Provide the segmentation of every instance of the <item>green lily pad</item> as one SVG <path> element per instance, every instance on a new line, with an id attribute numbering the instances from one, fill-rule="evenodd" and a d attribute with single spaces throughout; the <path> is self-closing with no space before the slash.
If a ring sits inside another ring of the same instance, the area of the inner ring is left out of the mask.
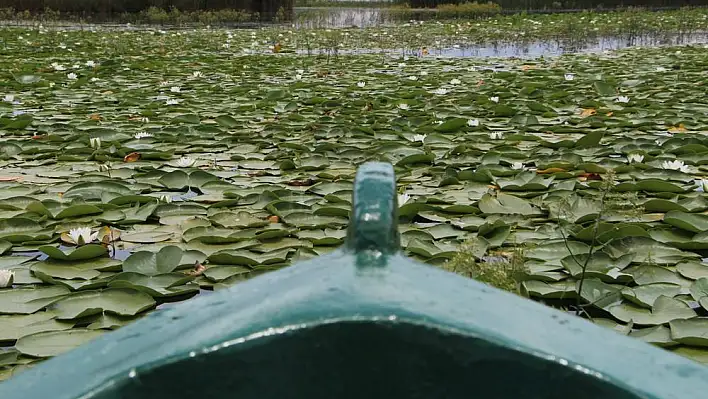
<path id="1" fill-rule="evenodd" d="M 136 320 L 140 317 L 120 316 L 113 314 L 105 314 L 105 313 L 98 316 L 95 321 L 88 325 L 86 329 L 93 330 L 114 330 L 129 324 Z"/>
<path id="2" fill-rule="evenodd" d="M 690 288 L 690 293 L 694 300 L 698 301 L 701 306 L 705 309 L 708 309 L 708 278 L 702 277 L 693 282 Z"/>
<path id="3" fill-rule="evenodd" d="M 203 262 L 206 256 L 198 251 L 185 251 L 177 246 L 165 246 L 156 253 L 145 251 L 138 251 L 127 258 L 123 263 L 123 271 L 138 273 L 147 276 L 157 276 L 155 275 L 170 273 L 182 265 L 192 265 L 196 262 Z"/>
<path id="4" fill-rule="evenodd" d="M 677 211 L 669 211 L 664 217 L 664 222 L 679 228 L 695 233 L 699 233 L 708 231 L 708 215 L 694 214 Z"/>
<path id="5" fill-rule="evenodd" d="M 222 265 L 237 265 L 252 266 L 266 264 L 280 263 L 287 260 L 287 256 L 292 250 L 288 248 L 267 253 L 260 254 L 244 250 L 223 250 L 213 254 L 208 257 L 209 262 Z"/>
<path id="6" fill-rule="evenodd" d="M 213 181 L 218 180 L 218 177 L 203 171 L 197 170 L 187 173 L 181 170 L 174 170 L 176 171 L 169 172 L 161 177 L 158 181 L 166 187 L 175 190 L 181 190 L 188 187 L 198 188 L 207 183 Z"/>
<path id="7" fill-rule="evenodd" d="M 478 205 L 481 211 L 486 214 L 511 214 L 532 215 L 536 213 L 530 203 L 520 198 L 506 194 L 500 193 L 495 197 L 489 194 L 485 194 L 480 200 Z"/>
<path id="8" fill-rule="evenodd" d="M 679 343 L 693 346 L 708 347 L 708 337 L 705 332 L 708 328 L 708 318 L 701 317 L 703 318 L 683 319 L 672 320 L 669 324 L 671 339 Z"/>
<path id="9" fill-rule="evenodd" d="M 561 259 L 561 263 L 566 270 L 575 278 L 581 278 L 585 271 L 585 277 L 598 278 L 604 281 L 631 282 L 633 278 L 631 274 L 624 273 L 623 271 L 630 263 L 632 259 L 632 255 L 625 255 L 615 260 L 605 253 L 601 252 L 594 252 L 588 260 L 588 254 L 580 254 L 570 255 Z"/>
<path id="10" fill-rule="evenodd" d="M 70 329 L 72 330 L 42 332 L 20 338 L 17 342 L 16 347 L 19 352 L 25 355 L 37 357 L 52 357 L 71 350 L 81 345 L 91 341 L 102 335 L 103 331 L 83 329 Z"/>
<path id="11" fill-rule="evenodd" d="M 67 248 L 63 250 L 53 246 L 43 246 L 39 247 L 39 251 L 43 252 L 49 257 L 53 259 L 65 261 L 81 261 L 96 258 L 104 255 L 108 253 L 108 249 L 103 246 L 98 244 L 89 244 L 74 248 Z"/>
<path id="12" fill-rule="evenodd" d="M 24 218 L 12 218 L 8 219 L 0 220 L 0 239 L 12 243 L 21 243 L 29 241 L 38 241 L 51 239 L 53 232 L 42 227 L 39 223 L 33 220 Z"/>
<path id="13" fill-rule="evenodd" d="M 676 264 L 676 269 L 682 276 L 690 279 L 695 280 L 702 278 L 708 278 L 708 264 L 699 263 L 699 262 L 692 261 L 690 262 L 683 262 L 677 265 Z"/>
<path id="14" fill-rule="evenodd" d="M 45 275 L 53 278 L 68 279 L 77 279 L 90 280 L 97 277 L 101 274 L 99 271 L 91 269 L 82 269 L 71 266 L 61 265 L 44 262 L 38 262 L 30 267 L 30 270 L 37 275 Z"/>
<path id="15" fill-rule="evenodd" d="M 58 301 L 52 305 L 52 312 L 58 320 L 72 320 L 104 312 L 112 313 L 124 316 L 133 316 L 139 313 L 154 307 L 156 303 L 151 296 L 142 292 L 131 289 L 119 288 L 110 288 L 100 291 L 83 291 L 72 294 Z"/>
<path id="16" fill-rule="evenodd" d="M 38 313 L 27 315 L 12 315 L 0 316 L 0 342 L 7 341 L 14 341 L 23 337 L 37 333 L 51 331 L 57 331 L 70 329 L 74 327 L 75 323 L 56 320 L 54 314 L 50 312 L 38 312 Z"/>
<path id="17" fill-rule="evenodd" d="M 70 293 L 68 289 L 63 287 L 53 286 L 53 287 L 21 288 L 15 288 L 11 290 L 0 290 L 0 314 L 31 314 L 51 304 L 60 300 Z"/>
<path id="18" fill-rule="evenodd" d="M 672 298 L 681 292 L 681 286 L 677 284 L 663 283 L 655 283 L 633 287 L 626 287 L 622 289 L 622 296 L 626 299 L 635 304 L 648 308 L 652 308 L 656 299 L 662 296 Z"/>
<path id="19" fill-rule="evenodd" d="M 626 324 L 618 323 L 614 320 L 602 318 L 593 318 L 593 323 L 613 330 L 614 331 L 623 335 L 627 335 L 631 332 L 633 324 Z"/>
<path id="20" fill-rule="evenodd" d="M 622 300 L 620 293 L 622 288 L 615 285 L 605 283 L 598 279 L 588 278 L 583 281 L 582 288 L 579 281 L 576 286 L 583 291 L 580 292 L 581 297 L 590 305 L 606 310 L 612 306 L 619 304 Z"/>
<path id="21" fill-rule="evenodd" d="M 525 281 L 521 283 L 521 293 L 526 296 L 533 298 L 556 299 L 567 299 L 571 300 L 577 298 L 576 286 L 575 282 L 569 281 L 549 282 L 551 283 L 535 280 Z"/>
<path id="22" fill-rule="evenodd" d="M 314 245 L 327 246 L 334 245 L 338 245 L 342 243 L 346 235 L 346 230 L 342 229 L 341 230 L 327 229 L 322 230 L 305 230 L 301 231 L 297 234 L 299 238 L 311 241 Z"/>
<path id="23" fill-rule="evenodd" d="M 236 275 L 244 274 L 249 273 L 252 269 L 247 267 L 239 266 L 218 266 L 214 267 L 209 267 L 203 274 L 210 280 L 216 282 L 220 282 L 229 278 Z"/>
<path id="24" fill-rule="evenodd" d="M 632 322 L 637 325 L 653 326 L 662 324 L 666 324 L 673 320 L 682 319 L 689 319 L 697 316 L 696 312 L 683 302 L 678 300 L 661 295 L 655 301 L 651 310 L 645 309 L 632 304 L 623 303 L 609 307 L 608 311 L 619 320 L 626 322 Z"/>
<path id="25" fill-rule="evenodd" d="M 629 336 L 660 347 L 669 347 L 679 345 L 672 337 L 671 329 L 670 329 L 662 325 L 630 332 Z M 670 325 L 675 322 L 680 322 L 684 320 L 677 320 L 670 322 Z"/>
<path id="26" fill-rule="evenodd" d="M 185 284 L 193 280 L 193 277 L 179 273 L 168 273 L 150 276 L 132 272 L 124 272 L 116 275 L 109 281 L 108 286 L 114 288 L 127 288 L 144 292 L 154 297 L 166 297 L 182 295 L 189 293 L 195 293 L 199 291 L 199 286 L 186 286 Z"/>
<path id="27" fill-rule="evenodd" d="M 209 219 L 216 225 L 227 229 L 236 228 L 247 228 L 262 227 L 271 223 L 263 218 L 258 218 L 247 212 L 242 211 L 240 212 L 222 212 L 212 215 Z"/>

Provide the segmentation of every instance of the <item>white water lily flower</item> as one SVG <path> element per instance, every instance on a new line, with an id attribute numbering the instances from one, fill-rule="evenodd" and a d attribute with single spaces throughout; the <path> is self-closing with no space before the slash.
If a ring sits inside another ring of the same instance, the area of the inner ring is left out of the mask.
<path id="1" fill-rule="evenodd" d="M 193 166 L 195 163 L 197 161 L 189 157 L 183 156 L 177 162 L 177 166 L 181 168 L 185 168 Z"/>
<path id="2" fill-rule="evenodd" d="M 90 60 L 88 61 L 86 61 L 85 65 L 88 67 L 95 67 L 96 65 L 96 63 L 94 61 Z"/>
<path id="3" fill-rule="evenodd" d="M 468 126 L 473 127 L 479 126 L 479 121 L 476 119 L 468 119 L 467 124 Z"/>
<path id="4" fill-rule="evenodd" d="M 574 74 L 570 73 L 566 73 L 564 76 L 565 80 L 568 81 L 573 81 L 574 79 Z"/>
<path id="5" fill-rule="evenodd" d="M 656 72 L 665 72 L 668 70 L 665 67 L 659 66 L 657 67 L 656 68 Z"/>
<path id="6" fill-rule="evenodd" d="M 410 200 L 411 196 L 409 194 L 405 193 L 401 194 L 400 194 L 397 196 L 398 202 L 399 207 L 403 205 Z"/>
<path id="7" fill-rule="evenodd" d="M 179 100 L 175 99 L 169 99 L 166 101 L 166 105 L 175 105 L 179 104 Z"/>
<path id="8" fill-rule="evenodd" d="M 99 149 L 101 146 L 101 139 L 98 137 L 94 137 L 96 138 L 90 138 L 89 141 L 90 147 L 94 149 Z"/>
<path id="9" fill-rule="evenodd" d="M 511 168 L 515 170 L 519 170 L 524 168 L 524 164 L 521 162 L 515 162 L 511 164 Z"/>
<path id="10" fill-rule="evenodd" d="M 172 86 L 170 89 L 170 91 L 174 93 L 178 93 L 181 92 L 181 87 L 177 86 Z"/>
<path id="11" fill-rule="evenodd" d="M 410 106 L 406 103 L 400 103 L 402 104 L 398 104 L 398 108 L 402 110 L 406 110 L 410 109 Z"/>
<path id="12" fill-rule="evenodd" d="M 450 82 L 450 84 L 454 85 L 458 85 L 461 84 L 461 80 L 457 79 L 458 78 L 453 78 Z"/>
<path id="13" fill-rule="evenodd" d="M 72 241 L 77 245 L 84 245 L 92 242 L 96 239 L 98 235 L 98 231 L 92 234 L 90 227 L 82 227 L 80 228 L 70 229 L 68 234 Z"/>
<path id="14" fill-rule="evenodd" d="M 170 85 L 170 82 L 167 80 L 159 82 L 159 85 L 162 86 L 166 86 Z"/>
<path id="15" fill-rule="evenodd" d="M 6 270 L 2 269 L 4 270 L 0 270 L 0 288 L 4 288 L 11 287 L 13 283 L 14 279 L 14 272 L 10 270 Z"/>
<path id="16" fill-rule="evenodd" d="M 96 82 L 100 80 L 99 78 L 93 77 L 89 80 L 92 82 Z"/>
<path id="17" fill-rule="evenodd" d="M 421 71 L 420 74 L 422 76 L 427 76 L 428 74 L 428 72 L 426 71 Z"/>
<path id="18" fill-rule="evenodd" d="M 296 76 L 295 74 L 295 78 L 296 80 L 300 80 L 302 79 L 302 75 L 298 74 Z"/>
<path id="19" fill-rule="evenodd" d="M 361 88 L 365 87 L 366 83 L 362 81 L 361 81 L 357 83 L 357 86 Z"/>
<path id="20" fill-rule="evenodd" d="M 503 138 L 503 132 L 490 132 L 489 135 L 490 138 L 494 140 L 498 140 Z"/>
<path id="21" fill-rule="evenodd" d="M 203 73 L 200 71 L 195 71 L 192 73 L 192 77 L 196 78 L 203 77 Z"/>
<path id="22" fill-rule="evenodd" d="M 51 64 L 51 67 L 56 71 L 64 71 L 66 68 L 60 64 L 56 62 L 55 62 Z"/>
<path id="23" fill-rule="evenodd" d="M 448 92 L 449 91 L 443 88 L 439 88 L 432 91 L 433 94 L 442 95 L 446 95 Z"/>
<path id="24" fill-rule="evenodd" d="M 424 142 L 424 141 L 427 136 L 428 135 L 422 134 L 417 134 L 413 136 L 413 141 L 416 142 Z"/>
<path id="25" fill-rule="evenodd" d="M 618 96 L 616 100 L 617 102 L 624 103 L 628 103 L 630 100 L 631 99 L 627 96 Z"/>
<path id="26" fill-rule="evenodd" d="M 685 165 L 683 161 L 679 160 L 676 160 L 672 161 L 665 161 L 661 164 L 663 169 L 672 170 L 677 170 L 686 173 L 688 173 L 689 169 L 688 165 Z"/>
<path id="27" fill-rule="evenodd" d="M 493 96 L 489 98 L 489 100 L 495 103 L 498 103 L 499 101 L 499 97 L 497 96 Z"/>
<path id="28" fill-rule="evenodd" d="M 158 200 L 159 202 L 170 203 L 172 202 L 172 196 L 168 195 L 163 195 L 158 198 Z"/>
<path id="29" fill-rule="evenodd" d="M 150 133 L 149 133 L 142 131 L 144 132 L 139 132 L 134 135 L 134 138 L 137 139 L 148 138 L 154 136 Z"/>
<path id="30" fill-rule="evenodd" d="M 67 77 L 70 80 L 75 80 L 79 77 L 74 73 L 72 72 L 68 74 Z"/>
<path id="31" fill-rule="evenodd" d="M 418 79 L 418 77 L 413 75 L 409 76 L 408 75 L 408 80 L 415 81 L 419 80 Z"/>
<path id="32" fill-rule="evenodd" d="M 14 95 L 8 94 L 3 97 L 3 101 L 6 102 L 12 103 L 14 100 Z"/>
<path id="33" fill-rule="evenodd" d="M 629 154 L 628 157 L 628 163 L 640 163 L 644 160 L 644 156 L 640 154 Z"/>

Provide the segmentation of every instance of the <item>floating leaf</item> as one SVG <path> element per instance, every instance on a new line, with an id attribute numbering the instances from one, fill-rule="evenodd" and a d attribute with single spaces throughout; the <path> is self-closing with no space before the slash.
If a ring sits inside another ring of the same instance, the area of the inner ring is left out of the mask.
<path id="1" fill-rule="evenodd" d="M 61 299 L 70 292 L 67 288 L 55 286 L 51 287 L 23 288 L 16 288 L 9 290 L 0 290 L 0 314 L 29 314 L 34 313 Z"/>
<path id="2" fill-rule="evenodd" d="M 485 194 L 479 202 L 479 207 L 482 212 L 486 214 L 493 214 L 497 213 L 502 214 L 512 214 L 531 215 L 535 213 L 532 206 L 526 201 L 520 198 L 506 194 L 500 193 L 495 197 L 489 194 Z"/>
<path id="3" fill-rule="evenodd" d="M 156 253 L 145 251 L 138 251 L 127 258 L 123 263 L 123 271 L 137 273 L 149 276 L 155 276 L 161 274 L 170 273 L 182 265 L 192 265 L 196 260 L 201 262 L 207 257 L 199 251 L 183 251 L 180 247 L 171 245 L 163 248 Z"/>
<path id="4" fill-rule="evenodd" d="M 43 332 L 23 337 L 17 341 L 16 347 L 19 352 L 25 355 L 37 357 L 48 357 L 55 356 L 73 349 L 97 338 L 103 334 L 103 331 L 83 329 L 70 329 L 72 330 Z"/>
<path id="5" fill-rule="evenodd" d="M 682 301 L 664 296 L 659 296 L 654 303 L 651 311 L 634 305 L 624 303 L 612 306 L 607 310 L 615 317 L 624 322 L 633 322 L 637 325 L 656 325 L 665 324 L 673 320 L 682 319 L 688 319 L 696 317 L 696 312 Z"/>
<path id="6" fill-rule="evenodd" d="M 704 347 L 708 347 L 708 336 L 705 334 L 708 329 L 708 318 L 694 318 L 688 320 L 682 319 L 672 320 L 669 324 L 671 338 L 675 341 L 684 344 Z"/>
<path id="7" fill-rule="evenodd" d="M 124 316 L 132 316 L 149 309 L 155 307 L 155 302 L 151 296 L 136 290 L 121 288 L 111 288 L 100 291 L 83 291 L 72 294 L 58 301 L 52 305 L 52 311 L 58 320 L 72 320 L 104 312 L 112 313 Z"/>
<path id="8" fill-rule="evenodd" d="M 39 247 L 39 251 L 44 252 L 49 258 L 66 261 L 78 261 L 96 258 L 107 254 L 108 250 L 104 246 L 97 244 L 87 244 L 79 247 L 62 249 L 52 246 L 43 246 Z"/>

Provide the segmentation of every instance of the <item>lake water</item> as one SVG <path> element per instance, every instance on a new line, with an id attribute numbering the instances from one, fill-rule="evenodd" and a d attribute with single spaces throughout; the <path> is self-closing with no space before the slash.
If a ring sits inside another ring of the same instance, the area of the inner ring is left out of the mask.
<path id="1" fill-rule="evenodd" d="M 576 53 L 598 53 L 632 47 L 649 47 L 696 44 L 703 45 L 708 44 L 708 31 L 679 34 L 660 33 L 619 36 L 569 38 L 541 41 L 518 40 L 507 42 L 488 43 L 470 42 L 449 42 L 438 48 L 429 48 L 429 55 L 441 57 L 495 57 L 506 58 L 510 57 L 531 58 Z M 387 9 L 375 8 L 311 8 L 296 8 L 294 21 L 286 26 L 300 28 L 326 28 L 387 26 L 411 20 L 433 20 L 437 18 L 435 10 L 391 11 Z M 176 27 L 160 26 L 133 26 L 122 24 L 102 24 L 82 25 L 58 22 L 50 25 L 55 28 L 68 30 L 79 29 L 134 30 L 150 30 L 195 29 L 187 26 Z M 335 53 L 330 49 L 297 50 L 299 54 L 320 55 L 330 55 L 384 53 L 391 55 L 417 55 L 420 49 L 401 48 L 375 49 L 364 48 L 353 50 L 339 50 Z M 246 28 L 253 28 L 264 25 L 241 24 L 227 27 L 231 29 Z M 17 25 L 17 23 L 0 23 L 0 25 Z"/>
<path id="2" fill-rule="evenodd" d="M 436 56 L 446 58 L 467 57 L 534 58 L 577 53 L 598 53 L 632 47 L 651 47 L 685 45 L 708 45 L 708 32 L 700 32 L 687 35 L 670 34 L 658 35 L 636 35 L 620 37 L 602 37 L 578 39 L 514 42 L 484 43 L 462 43 L 438 49 L 429 49 L 429 56 Z M 409 55 L 419 55 L 419 50 L 401 49 L 372 49 L 340 50 L 336 53 L 340 55 L 349 54 L 379 53 Z M 298 53 L 316 55 L 335 55 L 328 49 L 314 49 L 312 50 L 302 50 Z"/>

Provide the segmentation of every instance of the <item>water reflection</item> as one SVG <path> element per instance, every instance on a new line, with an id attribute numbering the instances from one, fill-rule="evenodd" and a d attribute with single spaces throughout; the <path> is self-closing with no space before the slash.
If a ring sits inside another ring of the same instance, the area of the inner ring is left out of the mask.
<path id="1" fill-rule="evenodd" d="M 594 37 L 579 39 L 560 39 L 544 41 L 529 41 L 486 43 L 462 43 L 436 49 L 429 49 L 429 56 L 448 57 L 504 57 L 535 58 L 543 56 L 555 56 L 573 53 L 598 53 L 632 47 L 652 47 L 678 45 L 701 44 L 708 43 L 708 31 L 688 34 L 658 34 Z M 364 54 L 379 53 L 409 55 L 415 56 L 420 55 L 420 50 L 401 49 L 372 49 L 338 50 L 336 54 Z M 302 54 L 319 55 L 332 55 L 331 50 L 319 49 L 297 51 Z"/>
<path id="2" fill-rule="evenodd" d="M 362 27 L 377 26 L 392 23 L 404 17 L 403 13 L 390 13 L 383 9 L 375 8 L 328 8 L 308 7 L 306 8 L 295 8 L 295 21 L 296 27 L 307 28 L 348 27 Z"/>
<path id="3" fill-rule="evenodd" d="M 444 57 L 526 57 L 533 58 L 543 56 L 554 56 L 572 53 L 598 53 L 632 47 L 650 47 L 695 44 L 708 42 L 708 32 L 689 35 L 631 35 L 619 37 L 605 37 L 589 38 L 581 40 L 577 39 L 564 39 L 549 41 L 542 41 L 511 43 L 502 43 L 479 45 L 463 46 L 444 49 L 437 51 L 437 55 Z"/>

